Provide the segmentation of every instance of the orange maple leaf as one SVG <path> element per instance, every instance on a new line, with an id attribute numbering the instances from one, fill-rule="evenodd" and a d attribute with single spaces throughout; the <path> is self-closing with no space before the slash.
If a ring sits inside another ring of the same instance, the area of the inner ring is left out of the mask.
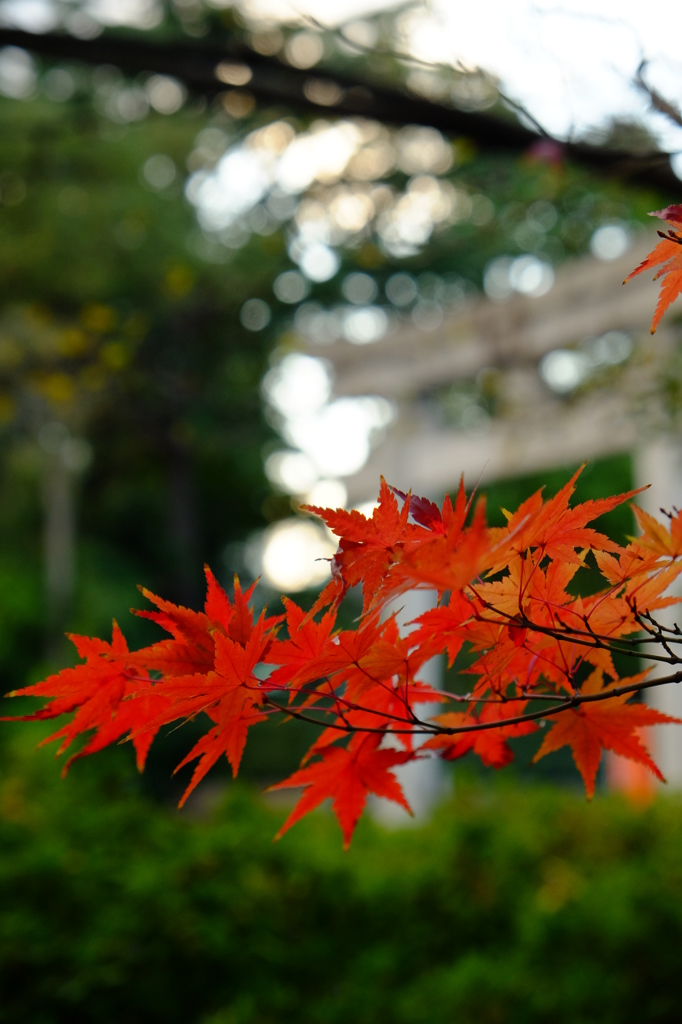
<path id="1" fill-rule="evenodd" d="M 642 488 L 602 499 L 590 499 L 571 508 L 569 502 L 576 488 L 576 481 L 585 467 L 584 463 L 553 497 L 543 502 L 541 489 L 523 503 L 513 515 L 509 515 L 507 527 L 490 530 L 491 536 L 497 543 L 500 552 L 498 561 L 491 567 L 494 572 L 506 566 L 509 550 L 521 553 L 529 549 L 536 549 L 541 556 L 582 565 L 583 557 L 579 549 L 620 552 L 620 546 L 587 524 L 638 494 Z"/>
<path id="2" fill-rule="evenodd" d="M 633 510 L 643 534 L 635 540 L 638 546 L 659 555 L 676 559 L 682 555 L 682 513 L 676 509 L 670 516 L 670 530 L 639 507 L 633 505 Z"/>
<path id="3" fill-rule="evenodd" d="M 619 755 L 644 765 L 661 781 L 666 781 L 643 743 L 638 732 L 640 727 L 665 723 L 681 723 L 680 719 L 666 715 L 644 704 L 627 704 L 630 695 L 626 694 L 594 703 L 584 703 L 560 715 L 545 736 L 541 746 L 533 758 L 534 762 L 566 745 L 570 746 L 574 761 L 583 779 L 588 798 L 593 797 L 597 772 L 603 749 L 608 749 Z M 596 669 L 586 681 L 581 690 L 582 694 L 595 694 L 603 690 L 603 677 L 600 669 Z M 619 681 L 618 685 L 634 684 L 646 676 L 647 672 Z"/>
<path id="4" fill-rule="evenodd" d="M 682 292 L 682 236 L 677 232 L 682 226 L 682 205 L 671 205 L 661 211 L 653 211 L 649 214 L 665 221 L 672 226 L 665 235 L 662 231 L 657 232 L 662 239 L 647 257 L 624 280 L 624 284 L 643 271 L 663 264 L 655 275 L 654 280 L 664 278 L 651 326 L 651 334 L 655 333 L 657 327 L 664 313 L 677 296 Z"/>

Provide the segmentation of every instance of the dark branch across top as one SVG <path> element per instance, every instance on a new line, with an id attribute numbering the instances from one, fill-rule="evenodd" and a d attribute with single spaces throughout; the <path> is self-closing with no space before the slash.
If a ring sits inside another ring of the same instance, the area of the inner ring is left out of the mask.
<path id="1" fill-rule="evenodd" d="M 448 136 L 466 136 L 485 151 L 522 152 L 547 138 L 518 123 L 483 112 L 469 112 L 409 94 L 398 88 L 378 84 L 364 77 L 333 73 L 324 69 L 302 70 L 283 63 L 277 58 L 258 54 L 227 36 L 223 45 L 188 42 L 157 42 L 109 33 L 87 40 L 56 33 L 35 34 L 15 29 L 0 28 L 0 46 L 16 46 L 50 59 L 78 61 L 93 65 L 112 64 L 128 74 L 148 72 L 170 75 L 182 82 L 192 93 L 210 98 L 230 87 L 223 79 L 230 76 L 230 60 L 249 71 L 248 90 L 261 105 L 279 105 L 310 113 L 364 117 L 394 125 L 414 124 L 435 127 Z M 565 157 L 596 172 L 669 192 L 679 191 L 681 184 L 671 168 L 668 153 L 638 155 L 579 142 L 556 142 Z"/>

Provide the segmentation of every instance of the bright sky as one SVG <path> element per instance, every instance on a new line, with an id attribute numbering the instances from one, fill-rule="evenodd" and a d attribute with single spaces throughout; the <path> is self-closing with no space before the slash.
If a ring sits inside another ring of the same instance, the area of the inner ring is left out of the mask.
<path id="1" fill-rule="evenodd" d="M 630 84 L 642 58 L 651 62 L 646 79 L 672 101 L 682 95 L 682 70 L 677 33 L 671 30 L 671 13 L 677 6 L 674 2 L 644 3 L 637 0 L 432 0 L 408 18 L 412 51 L 422 59 L 479 66 L 499 77 L 504 91 L 531 112 L 550 133 L 563 137 L 575 131 L 580 134 L 611 116 L 639 117 L 655 131 L 663 147 L 682 151 L 682 129 L 670 125 L 661 115 L 648 113 L 648 103 Z M 329 26 L 396 5 L 393 0 L 243 0 L 243 6 L 253 12 L 284 18 L 307 14 Z"/>
<path id="2" fill-rule="evenodd" d="M 655 133 L 662 147 L 672 151 L 682 151 L 682 129 L 672 125 L 662 115 L 649 112 L 647 100 L 630 84 L 642 58 L 648 60 L 647 80 L 671 101 L 682 95 L 682 62 L 679 57 L 679 42 L 675 28 L 676 1 L 642 3 L 636 0 L 425 0 L 423 7 L 403 16 L 406 44 L 421 59 L 481 67 L 500 78 L 504 92 L 524 106 L 549 132 L 562 138 L 575 132 L 578 136 L 612 116 L 642 119 Z M 328 26 L 361 19 L 375 11 L 399 5 L 399 0 L 204 0 L 215 7 L 238 6 L 253 16 L 292 22 L 309 16 Z M 160 15 L 158 0 L 86 0 L 82 8 L 103 24 L 134 23 L 151 26 Z M 10 21 L 39 31 L 53 26 L 55 0 L 0 0 L 0 10 Z"/>

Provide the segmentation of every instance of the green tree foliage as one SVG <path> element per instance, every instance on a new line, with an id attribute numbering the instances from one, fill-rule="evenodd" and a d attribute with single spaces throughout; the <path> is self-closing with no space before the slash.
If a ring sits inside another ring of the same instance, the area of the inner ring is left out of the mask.
<path id="1" fill-rule="evenodd" d="M 394 322 L 436 318 L 481 286 L 484 271 L 494 257 L 531 254 L 551 263 L 585 250 L 594 227 L 606 220 L 635 218 L 659 200 L 598 183 L 559 160 L 481 152 L 466 138 L 446 140 L 434 129 L 394 128 L 370 121 L 344 119 L 339 130 L 355 137 L 354 150 L 334 169 L 324 165 L 288 194 L 269 186 L 223 228 L 198 220 L 191 197 L 225 155 L 258 150 L 273 158 L 334 128 L 334 120 L 302 115 L 283 104 L 258 107 L 228 89 L 212 103 L 184 95 L 177 83 L 148 74 L 127 79 L 113 67 L 90 68 L 35 59 L 23 98 L 0 98 L 3 144 L 0 172 L 0 408 L 5 478 L 37 494 L 45 460 L 44 426 L 57 423 L 80 445 L 80 473 L 93 453 L 80 491 L 78 601 L 69 626 L 87 631 L 103 627 L 101 578 L 146 582 L 181 600 L 195 599 L 202 559 L 218 565 L 226 543 L 241 540 L 254 528 L 290 512 L 288 496 L 272 494 L 261 469 L 263 448 L 274 435 L 262 417 L 258 386 L 276 337 L 282 351 L 326 341 L 358 300 L 349 300 L 348 274 L 359 271 L 376 281 L 376 304 Z M 320 66 L 375 76 L 438 96 L 446 93 L 469 109 L 491 107 L 505 115 L 493 82 L 482 76 L 416 68 L 394 58 L 399 36 L 395 14 L 383 14 L 372 21 L 379 56 L 332 33 L 305 29 L 318 46 Z M 147 26 L 152 38 L 220 42 L 226 40 L 291 59 L 299 26 L 273 27 L 209 5 L 162 4 Z M 300 244 L 317 233 L 336 251 L 340 269 L 327 280 L 309 282 L 299 300 L 273 294 L 273 282 L 300 259 Z M 38 510 L 16 524 L 18 545 L 31 549 L 26 570 L 39 579 Z M 56 8 L 66 27 L 83 32 L 84 4 L 61 4 Z M 409 276 L 411 296 L 385 287 L 398 271 Z M 260 326 L 239 313 L 251 299 L 260 301 Z"/>
<path id="2" fill-rule="evenodd" d="M 13 517 L 26 571 L 39 573 L 39 481 L 47 435 L 54 425 L 93 452 L 82 495 L 81 538 L 83 550 L 80 606 L 92 609 L 92 563 L 134 583 L 145 565 L 167 580 L 180 596 L 191 590 L 192 568 L 262 521 L 261 504 L 269 492 L 261 468 L 261 446 L 270 433 L 260 414 L 258 383 L 266 366 L 267 342 L 242 328 L 237 316 L 245 295 L 262 290 L 282 247 L 276 244 L 268 259 L 257 243 L 230 274 L 194 256 L 191 245 L 196 229 L 192 208 L 181 198 L 184 160 L 206 116 L 194 107 L 171 117 L 149 116 L 142 125 L 114 125 L 92 107 L 90 85 L 65 105 L 42 99 L 26 102 L 2 100 L 3 139 L 0 351 L 0 415 L 3 421 L 5 477 L 23 492 L 22 479 L 34 487 L 34 510 L 29 518 Z M 150 158 L 161 160 L 167 184 L 154 188 L 143 174 Z"/>

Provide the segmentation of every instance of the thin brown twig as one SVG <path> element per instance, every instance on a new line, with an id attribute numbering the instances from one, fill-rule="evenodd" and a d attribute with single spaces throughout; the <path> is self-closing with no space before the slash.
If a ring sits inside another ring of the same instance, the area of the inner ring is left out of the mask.
<path id="1" fill-rule="evenodd" d="M 398 729 L 385 727 L 358 727 L 333 723 L 325 723 L 304 715 L 295 709 L 285 710 L 290 715 L 320 726 L 324 725 L 346 733 L 364 732 L 396 734 L 429 735 L 453 735 L 462 733 L 475 732 L 523 724 L 548 718 L 588 703 L 595 703 L 643 691 L 654 687 L 682 682 L 682 670 L 671 675 L 616 687 L 610 687 L 593 694 L 577 693 L 552 708 L 545 708 L 538 711 L 489 722 L 478 722 L 470 725 L 450 727 L 432 724 L 417 718 L 415 724 L 419 726 L 415 728 Z M 373 709 L 357 709 L 370 711 Z"/>

